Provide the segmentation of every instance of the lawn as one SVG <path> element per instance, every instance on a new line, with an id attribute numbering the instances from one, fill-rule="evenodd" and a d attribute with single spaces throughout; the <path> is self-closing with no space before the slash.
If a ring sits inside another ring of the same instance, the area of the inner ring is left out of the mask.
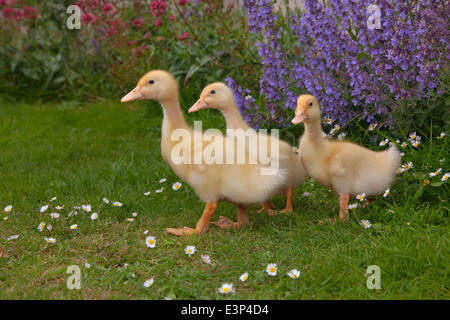
<path id="1" fill-rule="evenodd" d="M 160 152 L 162 109 L 152 101 L 123 105 L 115 101 L 102 100 L 96 103 L 85 104 L 75 101 L 52 104 L 7 104 L 1 107 L 0 118 L 0 299 L 327 299 L 448 299 L 449 273 L 448 182 L 439 183 L 441 175 L 448 171 L 448 139 L 435 139 L 439 132 L 424 132 L 420 149 L 409 148 L 404 158 L 414 163 L 413 173 L 402 173 L 391 188 L 391 195 L 385 198 L 380 196 L 368 207 L 351 210 L 349 223 L 319 224 L 318 220 L 337 215 L 338 209 L 337 197 L 310 179 L 295 191 L 293 214 L 273 216 L 256 212 L 260 206 L 250 207 L 250 226 L 237 230 L 221 230 L 212 224 L 210 232 L 202 236 L 178 237 L 166 233 L 166 227 L 195 226 L 205 206 L 190 187 L 181 181 L 162 160 Z M 201 119 L 210 127 L 226 128 L 217 111 L 209 110 L 197 115 L 187 115 L 188 120 Z M 417 180 L 428 174 L 425 168 L 426 163 L 444 168 L 432 186 L 422 186 Z M 367 268 L 373 264 L 380 268 L 381 289 L 369 289 L 367 285 Z M 81 269 L 81 289 L 69 289 L 67 269 L 74 264 Z M 229 203 L 220 203 L 213 220 L 223 215 L 236 220 L 237 208 Z M 380 149 L 355 129 L 346 138 Z M 236 293 L 224 295 L 218 289 L 225 283 L 232 283 Z M 271 277 L 265 271 L 268 263 L 277 263 L 277 275 Z M 146 236 L 155 236 L 156 248 L 148 248 L 145 243 Z M 287 274 L 292 268 L 301 271 L 300 277 L 292 280 Z M 279 209 L 285 205 L 285 197 L 277 197 L 272 201 Z M 195 246 L 196 252 L 189 257 L 184 250 L 189 245 Z M 72 208 L 91 204 L 91 212 Z M 371 228 L 365 228 L 360 224 L 361 220 L 370 220 Z M 238 279 L 245 271 L 250 275 L 244 283 Z M 202 262 L 201 255 L 210 255 L 211 263 Z M 173 190 L 172 185 L 178 181 L 182 183 L 180 190 Z M 144 282 L 153 277 L 154 283 L 146 288 Z M 54 238 L 57 242 L 47 244 L 44 238 Z M 99 213 L 97 220 L 90 219 L 93 212 Z M 37 228 L 42 221 L 46 224 L 42 231 Z M 50 213 L 59 213 L 59 218 L 51 218 Z M 45 212 L 39 212 L 44 205 L 50 206 Z M 12 204 L 10 213 L 2 210 Z M 113 205 L 115 201 L 122 203 L 120 207 Z"/>

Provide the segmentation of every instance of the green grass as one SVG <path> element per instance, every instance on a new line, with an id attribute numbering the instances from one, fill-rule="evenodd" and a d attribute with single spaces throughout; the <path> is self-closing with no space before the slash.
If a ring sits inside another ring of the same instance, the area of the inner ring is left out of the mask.
<path id="1" fill-rule="evenodd" d="M 424 132 L 421 147 L 405 150 L 405 161 L 413 161 L 416 168 L 399 176 L 387 198 L 379 197 L 368 207 L 352 210 L 349 224 L 319 225 L 318 220 L 337 215 L 338 198 L 310 179 L 295 191 L 295 212 L 291 215 L 270 216 L 256 213 L 258 206 L 250 207 L 250 226 L 239 230 L 222 230 L 212 225 L 211 232 L 199 237 L 176 237 L 165 232 L 166 227 L 195 226 L 205 206 L 186 183 L 176 192 L 170 186 L 179 179 L 161 159 L 160 143 L 162 112 L 157 104 L 146 102 L 124 105 L 114 102 L 106 102 L 84 105 L 74 101 L 58 104 L 36 105 L 3 105 L 0 114 L 0 299 L 161 299 L 168 297 L 181 299 L 448 299 L 449 273 L 448 182 L 438 183 L 443 173 L 448 172 L 448 139 L 436 140 L 437 132 Z M 381 289 L 367 289 L 365 272 L 369 265 L 378 265 L 381 271 Z M 69 290 L 66 285 L 70 264 L 81 267 L 81 290 Z M 217 112 L 208 111 L 197 115 L 210 127 L 225 127 Z M 223 215 L 236 220 L 237 210 L 233 204 L 220 203 L 213 220 Z M 89 203 L 100 218 L 94 221 L 82 210 L 69 217 L 73 207 Z M 346 138 L 363 143 L 375 149 L 382 149 L 356 130 Z M 444 170 L 429 186 L 422 187 L 422 179 L 439 166 Z M 232 282 L 237 293 L 225 296 L 217 290 L 222 284 Z M 156 237 L 156 248 L 151 249 L 144 246 L 145 230 Z M 271 277 L 264 271 L 268 263 L 278 263 L 278 275 Z M 57 205 L 64 205 L 59 219 L 51 219 L 49 215 Z M 300 279 L 293 280 L 285 274 L 295 268 L 301 271 Z M 194 245 L 198 251 L 189 258 L 184 252 L 186 245 Z M 39 222 L 53 225 L 52 231 L 38 231 Z M 212 265 L 202 263 L 200 254 L 211 255 Z M 280 208 L 284 205 L 285 197 L 277 197 L 272 201 Z M 153 276 L 155 281 L 151 288 L 145 288 L 142 283 Z M 372 227 L 365 230 L 359 223 L 364 219 L 370 220 Z M 57 242 L 47 246 L 43 237 L 55 237 Z M 243 272 L 249 272 L 249 279 L 244 283 L 238 279 Z M 120 201 L 124 205 L 119 208 L 111 206 L 112 201 Z M 38 208 L 49 203 L 49 209 L 41 214 Z M 10 214 L 2 211 L 7 205 L 14 205 Z M 127 221 L 135 211 L 137 215 L 132 222 Z M 13 235 L 19 235 L 17 240 L 6 240 Z M 75 231 L 68 228 L 73 224 L 79 225 Z M 90 263 L 90 268 L 84 269 L 84 262 Z M 111 204 L 102 203 L 105 196 Z M 302 196 L 304 192 L 311 192 L 309 197 Z M 160 178 L 166 178 L 167 182 L 159 183 Z M 154 193 L 163 186 L 163 193 Z"/>

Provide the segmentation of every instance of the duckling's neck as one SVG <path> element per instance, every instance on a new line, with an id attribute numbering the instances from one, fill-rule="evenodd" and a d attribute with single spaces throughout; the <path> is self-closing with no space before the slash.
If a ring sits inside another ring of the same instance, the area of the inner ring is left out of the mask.
<path id="1" fill-rule="evenodd" d="M 227 125 L 227 129 L 241 129 L 246 130 L 250 128 L 250 126 L 245 122 L 240 113 L 235 103 L 230 103 L 228 106 L 223 109 L 221 109 L 221 111 L 226 121 Z"/>
<path id="2" fill-rule="evenodd" d="M 322 132 L 322 128 L 321 126 L 320 119 L 312 122 L 306 122 L 304 123 L 305 127 L 305 132 L 304 134 L 305 138 L 317 144 L 319 144 L 323 143 L 324 139 Z"/>
<path id="3" fill-rule="evenodd" d="M 185 118 L 181 110 L 179 102 L 178 97 L 174 97 L 167 100 L 160 102 L 164 112 L 163 126 L 170 131 L 180 128 L 187 128 L 188 126 L 186 122 Z"/>

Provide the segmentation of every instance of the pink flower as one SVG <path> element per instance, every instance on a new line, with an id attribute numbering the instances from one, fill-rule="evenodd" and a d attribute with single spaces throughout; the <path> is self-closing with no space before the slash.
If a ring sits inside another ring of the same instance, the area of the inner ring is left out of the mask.
<path id="1" fill-rule="evenodd" d="M 167 5 L 164 1 L 160 0 L 156 0 L 152 2 L 151 1 L 150 8 L 152 11 L 152 15 L 157 17 L 161 16 L 164 12 L 167 6 Z"/>
<path id="2" fill-rule="evenodd" d="M 187 32 L 184 33 L 177 36 L 178 39 L 184 42 L 189 36 L 189 33 Z"/>
<path id="3" fill-rule="evenodd" d="M 162 19 L 160 18 L 158 18 L 155 23 L 155 26 L 161 26 L 162 24 Z"/>
<path id="4" fill-rule="evenodd" d="M 145 39 L 148 39 L 146 40 L 150 39 L 151 35 L 150 33 L 146 33 L 145 35 Z"/>
<path id="5" fill-rule="evenodd" d="M 85 13 L 87 14 L 82 15 L 81 19 L 83 23 L 88 24 L 92 24 L 96 22 L 98 18 L 94 15 L 89 13 Z"/>
<path id="6" fill-rule="evenodd" d="M 182 5 L 181 6 L 185 5 L 190 1 L 188 0 L 179 0 L 178 3 L 178 5 Z"/>
<path id="7" fill-rule="evenodd" d="M 22 9 L 24 9 L 24 17 L 28 19 L 34 19 L 38 17 L 38 14 L 36 9 L 28 6 L 26 6 Z"/>
<path id="8" fill-rule="evenodd" d="M 107 2 L 106 2 L 103 7 L 102 12 L 102 14 L 106 15 L 107 14 L 112 15 L 117 11 L 115 7 L 111 4 Z"/>
<path id="9" fill-rule="evenodd" d="M 141 19 L 136 19 L 132 21 L 131 24 L 138 29 L 142 27 L 143 23 Z"/>
<path id="10" fill-rule="evenodd" d="M 9 7 L 4 7 L 2 11 L 3 15 L 6 19 L 11 19 L 16 21 L 20 19 L 23 15 L 23 12 L 17 9 L 16 9 Z"/>

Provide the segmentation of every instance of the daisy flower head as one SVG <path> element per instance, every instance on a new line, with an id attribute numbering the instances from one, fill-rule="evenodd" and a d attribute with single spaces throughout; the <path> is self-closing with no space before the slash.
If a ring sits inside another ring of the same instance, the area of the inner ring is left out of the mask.
<path id="1" fill-rule="evenodd" d="M 146 244 L 148 248 L 154 248 L 156 244 L 156 241 L 154 236 L 147 236 L 145 240 L 145 244 Z"/>
<path id="2" fill-rule="evenodd" d="M 299 151 L 297 147 L 295 146 L 293 146 L 292 149 L 293 152 L 297 154 L 298 154 Z"/>
<path id="3" fill-rule="evenodd" d="M 370 124 L 370 125 L 368 129 L 369 131 L 373 131 L 377 126 L 377 123 L 373 123 L 375 124 Z"/>
<path id="4" fill-rule="evenodd" d="M 412 163 L 413 162 L 409 162 L 402 165 L 402 167 L 403 171 L 407 171 L 412 168 L 414 167 Z"/>
<path id="5" fill-rule="evenodd" d="M 401 145 L 401 147 L 406 148 L 407 147 L 407 143 L 406 142 L 402 142 Z"/>
<path id="6" fill-rule="evenodd" d="M 211 260 L 209 255 L 201 255 L 201 258 L 203 262 L 207 264 L 211 264 Z"/>
<path id="7" fill-rule="evenodd" d="M 383 197 L 387 197 L 390 193 L 390 188 L 389 188 L 387 189 L 386 189 L 383 195 Z"/>
<path id="8" fill-rule="evenodd" d="M 52 213 L 50 214 L 51 218 L 57 219 L 58 217 L 59 219 L 60 214 L 58 213 Z"/>
<path id="9" fill-rule="evenodd" d="M 343 132 L 339 134 L 337 138 L 338 140 L 342 141 L 346 135 L 347 134 Z"/>
<path id="10" fill-rule="evenodd" d="M 348 205 L 348 209 L 352 210 L 353 209 L 357 208 L 358 204 L 356 203 Z"/>
<path id="11" fill-rule="evenodd" d="M 430 184 L 430 181 L 428 179 L 424 179 L 423 182 L 423 186 L 426 186 Z"/>
<path id="12" fill-rule="evenodd" d="M 366 229 L 371 227 L 371 224 L 369 220 L 362 220 L 360 224 Z"/>
<path id="13" fill-rule="evenodd" d="M 95 213 L 92 213 L 90 217 L 92 221 L 93 220 L 95 220 L 99 217 L 98 216 L 97 212 L 93 212 Z"/>
<path id="14" fill-rule="evenodd" d="M 41 222 L 38 227 L 39 232 L 40 231 L 43 231 L 44 227 L 45 227 L 45 223 L 43 222 Z"/>
<path id="15" fill-rule="evenodd" d="M 271 263 L 267 265 L 266 272 L 271 276 L 275 276 L 277 273 L 277 265 L 273 263 Z"/>
<path id="16" fill-rule="evenodd" d="M 410 141 L 412 146 L 416 148 L 420 145 L 420 140 L 416 139 L 417 140 L 412 140 Z"/>
<path id="17" fill-rule="evenodd" d="M 418 137 L 417 136 L 416 132 L 414 132 L 409 135 L 410 139 L 410 140 L 414 140 Z"/>
<path id="18" fill-rule="evenodd" d="M 17 239 L 19 236 L 20 235 L 14 235 L 7 238 L 8 241 Z"/>
<path id="19" fill-rule="evenodd" d="M 85 265 L 85 269 L 89 269 L 91 265 L 87 262 L 85 262 L 84 267 Z"/>
<path id="20" fill-rule="evenodd" d="M 91 205 L 82 205 L 82 209 L 87 212 L 90 212 L 91 210 Z"/>
<path id="21" fill-rule="evenodd" d="M 154 281 L 154 279 L 152 278 L 147 280 L 146 280 L 143 285 L 148 288 L 148 287 L 152 286 L 152 285 Z"/>
<path id="22" fill-rule="evenodd" d="M 397 171 L 397 174 L 400 174 L 404 172 L 404 169 L 403 168 L 399 168 Z"/>
<path id="23" fill-rule="evenodd" d="M 146 196 L 150 195 L 151 192 L 149 191 L 147 192 L 145 192 L 144 195 Z"/>
<path id="24" fill-rule="evenodd" d="M 126 220 L 129 222 L 131 222 L 135 220 L 134 218 L 127 218 Z"/>
<path id="25" fill-rule="evenodd" d="M 55 243 L 56 241 L 57 240 L 52 237 L 48 238 L 44 237 L 44 239 L 46 242 L 50 244 L 51 243 Z"/>
<path id="26" fill-rule="evenodd" d="M 362 193 L 358 195 L 357 194 L 356 199 L 362 202 L 363 201 L 367 198 L 364 197 L 366 197 L 366 193 Z"/>
<path id="27" fill-rule="evenodd" d="M 239 279 L 243 282 L 247 280 L 248 278 L 248 272 L 246 272 L 240 276 Z"/>
<path id="28" fill-rule="evenodd" d="M 161 193 L 162 192 L 164 188 L 162 188 L 158 190 L 155 190 L 155 193 Z"/>
<path id="29" fill-rule="evenodd" d="M 445 173 L 442 177 L 441 181 L 445 181 L 449 179 L 450 175 L 450 173 Z"/>
<path id="30" fill-rule="evenodd" d="M 113 201 L 113 205 L 116 207 L 121 207 L 123 204 L 119 202 L 115 201 L 114 203 Z"/>
<path id="31" fill-rule="evenodd" d="M 64 208 L 64 205 L 60 206 L 55 207 L 55 209 L 60 210 Z"/>
<path id="32" fill-rule="evenodd" d="M 441 132 L 439 136 L 436 138 L 441 139 L 442 139 L 446 136 L 445 132 Z"/>
<path id="33" fill-rule="evenodd" d="M 159 183 L 163 183 L 168 180 L 165 178 L 163 178 L 159 180 Z"/>
<path id="34" fill-rule="evenodd" d="M 172 187 L 173 190 L 177 190 L 181 188 L 182 184 L 179 182 L 177 182 L 173 184 Z"/>
<path id="35" fill-rule="evenodd" d="M 234 292 L 233 284 L 229 283 L 227 283 L 223 284 L 219 289 L 219 292 L 225 294 L 227 294 L 231 292 Z"/>
<path id="36" fill-rule="evenodd" d="M 437 169 L 435 172 L 429 173 L 430 178 L 431 177 L 434 177 L 435 176 L 441 172 L 442 168 Z"/>
<path id="37" fill-rule="evenodd" d="M 299 271 L 295 269 L 292 270 L 286 274 L 290 277 L 290 278 L 295 279 L 299 277 L 300 275 L 300 271 Z"/>
<path id="38" fill-rule="evenodd" d="M 196 248 L 194 246 L 188 245 L 185 249 L 185 253 L 189 255 L 190 257 L 196 250 Z"/>
<path id="39" fill-rule="evenodd" d="M 47 227 L 48 232 L 49 231 L 52 231 L 52 225 L 49 224 Z"/>
<path id="40" fill-rule="evenodd" d="M 57 198 L 58 197 L 53 197 L 49 200 L 51 201 L 55 201 Z"/>
<path id="41" fill-rule="evenodd" d="M 389 141 L 389 139 L 384 139 L 386 140 L 381 141 L 379 145 L 380 146 L 385 146 Z"/>
<path id="42" fill-rule="evenodd" d="M 41 213 L 45 212 L 48 208 L 48 205 L 45 205 L 41 207 L 39 211 L 41 212 L 39 213 Z"/>
<path id="43" fill-rule="evenodd" d="M 70 226 L 70 229 L 74 230 L 77 229 L 77 224 L 74 224 Z"/>
<path id="44" fill-rule="evenodd" d="M 11 212 L 12 208 L 12 205 L 9 205 L 5 207 L 4 210 L 6 212 Z"/>

